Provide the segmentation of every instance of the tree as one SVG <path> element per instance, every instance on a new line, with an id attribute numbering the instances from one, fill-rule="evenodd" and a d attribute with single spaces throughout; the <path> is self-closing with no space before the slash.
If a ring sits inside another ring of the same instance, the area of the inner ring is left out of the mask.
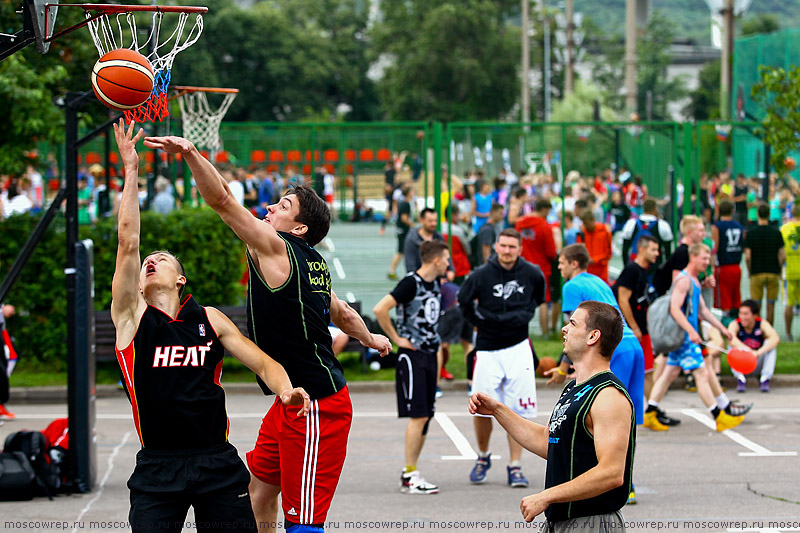
<path id="1" fill-rule="evenodd" d="M 698 87 L 689 93 L 690 101 L 684 111 L 684 115 L 697 121 L 708 120 L 720 119 L 719 88 L 721 73 L 721 64 L 720 60 L 715 60 L 710 62 L 700 71 L 698 83 Z"/>
<path id="2" fill-rule="evenodd" d="M 789 152 L 800 149 L 800 112 L 797 107 L 797 103 L 800 99 L 800 67 L 792 66 L 788 71 L 781 67 L 762 66 L 759 69 L 760 81 L 751 88 L 751 93 L 754 100 L 765 112 L 760 133 L 772 147 L 771 162 L 773 166 L 780 174 L 787 170 L 785 160 Z"/>
<path id="3" fill-rule="evenodd" d="M 519 77 L 520 37 L 519 28 L 507 23 L 508 15 L 513 12 L 511 6 L 518 8 L 517 2 L 484 0 L 455 1 L 451 0 L 388 0 L 380 3 L 384 19 L 376 24 L 371 34 L 376 60 L 386 66 L 378 85 L 386 118 L 408 120 L 428 119 L 445 121 L 466 120 L 495 120 L 507 114 L 517 101 L 519 92 Z"/>
<path id="4" fill-rule="evenodd" d="M 763 33 L 772 33 L 779 30 L 781 26 L 778 16 L 767 13 L 758 13 L 741 21 L 739 33 L 740 36 L 744 36 Z"/>

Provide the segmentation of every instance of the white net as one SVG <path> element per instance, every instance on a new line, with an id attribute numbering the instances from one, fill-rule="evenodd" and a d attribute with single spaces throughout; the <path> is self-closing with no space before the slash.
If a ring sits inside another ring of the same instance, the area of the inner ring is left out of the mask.
<path id="1" fill-rule="evenodd" d="M 213 110 L 208 102 L 207 93 L 203 91 L 189 92 L 181 95 L 178 99 L 182 117 L 183 127 L 183 136 L 200 148 L 205 148 L 212 151 L 217 151 L 222 148 L 219 133 L 220 124 L 232 102 L 236 96 L 236 92 L 225 93 L 223 101 L 217 109 Z"/>
<path id="2" fill-rule="evenodd" d="M 153 12 L 150 35 L 143 43 L 139 40 L 135 15 L 132 11 L 127 13 L 103 14 L 87 23 L 94 43 L 101 57 L 110 51 L 121 48 L 128 48 L 139 52 L 149 60 L 154 70 L 155 79 L 153 92 L 148 100 L 137 108 L 125 112 L 126 120 L 135 122 L 161 120 L 168 115 L 167 92 L 169 87 L 171 67 L 177 54 L 194 44 L 199 38 L 203 30 L 203 16 L 196 13 L 194 27 L 184 36 L 186 26 L 190 16 L 190 13 L 177 13 L 178 17 L 177 25 L 169 36 L 162 35 L 161 28 L 164 12 Z M 91 18 L 92 14 L 87 10 L 86 17 Z"/>

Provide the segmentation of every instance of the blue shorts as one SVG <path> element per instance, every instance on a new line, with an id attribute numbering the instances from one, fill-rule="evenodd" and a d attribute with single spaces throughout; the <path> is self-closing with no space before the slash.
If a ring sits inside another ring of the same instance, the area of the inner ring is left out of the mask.
<path id="1" fill-rule="evenodd" d="M 686 339 L 679 349 L 668 354 L 667 363 L 668 366 L 680 366 L 683 371 L 689 372 L 696 369 L 704 367 L 704 359 L 699 345 L 691 342 Z"/>
<path id="2" fill-rule="evenodd" d="M 638 426 L 643 423 L 644 409 L 644 356 L 642 348 L 635 336 L 623 337 L 612 356 L 610 366 L 611 371 L 616 375 L 625 386 L 632 401 Z"/>

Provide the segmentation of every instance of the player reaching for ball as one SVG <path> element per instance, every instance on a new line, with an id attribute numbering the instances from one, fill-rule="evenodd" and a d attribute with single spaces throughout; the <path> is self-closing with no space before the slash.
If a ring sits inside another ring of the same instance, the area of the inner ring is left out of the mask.
<path id="1" fill-rule="evenodd" d="M 308 421 L 300 421 L 280 402 L 276 401 L 264 418 L 255 447 L 247 456 L 252 476 L 250 485 L 253 508 L 262 531 L 275 531 L 278 496 L 281 492 L 286 532 L 321 532 L 341 474 L 352 417 L 352 406 L 341 365 L 333 354 L 328 324 L 330 320 L 345 333 L 360 340 L 363 345 L 377 350 L 384 357 L 392 346 L 387 337 L 370 333 L 360 316 L 332 291 L 330 273 L 324 259 L 313 247 L 324 238 L 330 228 L 330 213 L 325 203 L 312 189 L 302 186 L 294 187 L 276 203 L 267 207 L 267 215 L 258 220 L 234 198 L 225 180 L 187 139 L 172 137 L 146 137 L 145 146 L 174 154 L 181 153 L 189 166 L 204 199 L 246 244 L 249 273 L 247 316 L 249 333 L 253 341 L 283 365 L 294 384 L 302 386 L 313 399 Z"/>
<path id="2" fill-rule="evenodd" d="M 112 288 L 111 316 L 116 329 L 116 354 L 124 379 L 125 390 L 132 404 L 134 421 L 142 447 L 137 456 L 136 467 L 128 482 L 131 503 L 129 521 L 134 532 L 181 531 L 189 506 L 194 507 L 197 522 L 226 523 L 231 531 L 256 531 L 255 518 L 247 495 L 249 475 L 236 450 L 228 441 L 229 420 L 226 413 L 224 391 L 220 385 L 223 355 L 226 350 L 261 377 L 269 386 L 280 393 L 280 404 L 289 406 L 303 422 L 310 406 L 310 399 L 303 389 L 293 388 L 285 369 L 242 335 L 230 319 L 213 307 L 202 307 L 190 296 L 181 297 L 187 281 L 181 262 L 169 252 L 155 251 L 140 264 L 139 248 L 138 155 L 134 146 L 144 133 L 140 130 L 134 137 L 135 123 L 126 128 L 121 120 L 114 130 L 124 168 L 125 181 L 118 214 L 118 249 Z"/>

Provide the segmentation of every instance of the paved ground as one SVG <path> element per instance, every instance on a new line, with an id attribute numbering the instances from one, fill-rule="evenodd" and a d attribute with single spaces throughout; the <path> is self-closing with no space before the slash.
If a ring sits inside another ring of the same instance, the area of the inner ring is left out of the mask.
<path id="1" fill-rule="evenodd" d="M 707 427 L 711 419 L 703 411 L 695 394 L 672 390 L 664 403 L 670 413 L 681 418 L 684 423 L 666 433 L 639 432 L 634 474 L 640 503 L 623 510 L 631 531 L 742 531 L 731 522 L 740 521 L 747 531 L 800 531 L 800 492 L 796 478 L 800 469 L 800 392 L 794 387 L 775 388 L 770 394 L 749 393 L 741 398 L 758 402 L 746 421 L 737 429 L 720 435 Z M 411 496 L 399 493 L 399 474 L 403 464 L 403 421 L 397 419 L 392 392 L 357 392 L 365 386 L 359 384 L 353 394 L 356 415 L 350 438 L 349 454 L 329 519 L 329 531 L 485 531 L 489 529 L 527 529 L 518 510 L 520 498 L 543 488 L 545 462 L 526 452 L 522 466 L 532 485 L 527 489 L 511 489 L 504 484 L 507 447 L 501 430 L 493 433 L 492 448 L 497 455 L 487 483 L 481 486 L 470 485 L 467 478 L 474 455 L 471 422 L 466 410 L 466 391 L 450 389 L 438 404 L 437 423 L 433 423 L 419 466 L 425 476 L 442 487 L 439 495 Z M 0 503 L 0 531 L 108 531 L 126 529 L 128 498 L 126 483 L 139 447 L 126 398 L 122 394 L 97 400 L 98 476 L 94 493 L 15 503 Z M 251 392 L 240 388 L 228 397 L 232 441 L 242 454 L 251 448 L 262 416 L 270 403 L 253 388 Z M 18 419 L 0 426 L 0 439 L 22 428 L 41 429 L 53 418 L 66 415 L 65 403 L 17 405 Z M 545 421 L 558 393 L 539 384 L 540 421 Z M 61 521 L 57 527 L 47 526 L 46 521 Z"/>

